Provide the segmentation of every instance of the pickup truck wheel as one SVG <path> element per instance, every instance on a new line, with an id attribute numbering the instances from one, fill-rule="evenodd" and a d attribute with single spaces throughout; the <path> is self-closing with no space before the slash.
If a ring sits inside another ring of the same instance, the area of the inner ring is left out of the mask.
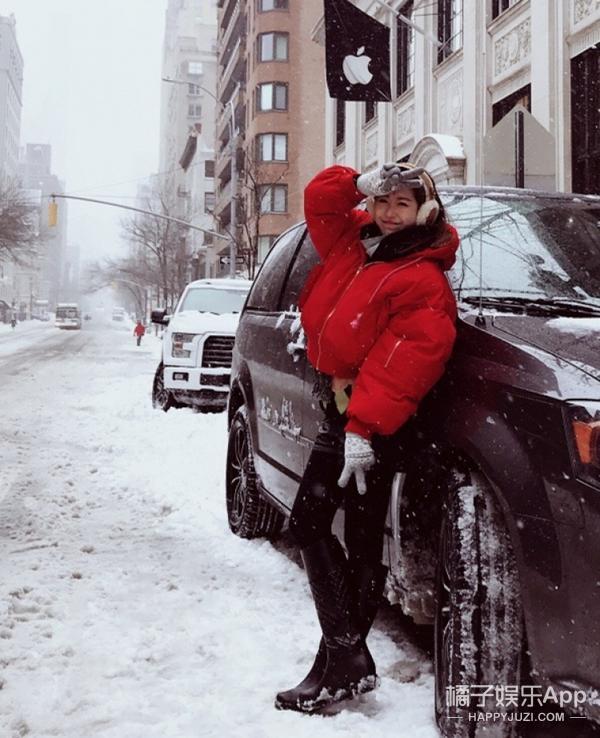
<path id="1" fill-rule="evenodd" d="M 437 722 L 443 737 L 448 738 L 508 738 L 514 735 L 515 723 L 508 721 L 469 721 L 469 713 L 508 712 L 518 709 L 497 704 L 495 686 L 520 685 L 523 674 L 522 659 L 525 640 L 519 583 L 514 554 L 501 510 L 485 478 L 480 473 L 471 473 L 470 483 L 451 490 L 443 511 L 437 574 L 437 593 L 435 627 L 435 705 Z M 476 696 L 470 693 L 470 705 L 456 704 L 455 698 L 462 686 L 468 688 L 473 685 L 490 685 L 491 692 L 483 707 L 479 691 Z"/>
<path id="2" fill-rule="evenodd" d="M 152 391 L 152 404 L 155 409 L 160 409 L 166 412 L 171 408 L 175 406 L 175 404 L 171 394 L 164 386 L 164 367 L 162 361 L 158 366 L 154 377 Z"/>
<path id="3" fill-rule="evenodd" d="M 252 444 L 246 407 L 242 406 L 235 414 L 231 423 L 229 434 L 226 467 L 226 503 L 229 526 L 233 533 L 243 538 L 275 537 L 282 527 L 283 517 L 280 512 L 266 501 L 260 492 L 254 465 Z"/>

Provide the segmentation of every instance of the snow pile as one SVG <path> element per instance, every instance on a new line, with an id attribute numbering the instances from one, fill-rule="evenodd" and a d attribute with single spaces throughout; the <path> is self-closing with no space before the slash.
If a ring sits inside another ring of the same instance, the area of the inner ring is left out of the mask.
<path id="1" fill-rule="evenodd" d="M 583 336 L 600 332 L 600 318 L 576 318 L 562 317 L 547 321 L 547 325 L 562 332 L 571 333 L 577 336 Z"/>
<path id="2" fill-rule="evenodd" d="M 0 737 L 5 738 L 197 738 L 201 736 L 253 738 L 357 736 L 408 738 L 435 738 L 431 666 L 401 634 L 402 647 L 376 627 L 369 640 L 383 681 L 381 687 L 333 716 L 305 716 L 273 709 L 274 694 L 299 682 L 312 662 L 320 634 L 304 574 L 284 553 L 265 541 L 243 541 L 229 533 L 224 502 L 225 415 L 202 415 L 186 409 L 165 414 L 150 407 L 150 388 L 162 345 L 154 336 L 145 336 L 139 349 L 125 332 L 97 325 L 77 333 L 52 332 L 54 344 L 45 343 L 25 373 L 18 372 L 19 355 L 0 366 L 5 397 L 1 429 L 3 480 L 0 521 L 2 685 L 0 692 Z"/>

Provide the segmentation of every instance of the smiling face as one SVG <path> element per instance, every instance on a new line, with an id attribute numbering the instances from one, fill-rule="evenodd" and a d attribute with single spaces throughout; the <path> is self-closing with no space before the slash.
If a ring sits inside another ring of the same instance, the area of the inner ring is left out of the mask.
<path id="1" fill-rule="evenodd" d="M 386 195 L 375 198 L 372 211 L 373 219 L 384 235 L 399 231 L 416 224 L 416 219 L 419 205 L 416 199 L 414 190 L 407 187 L 403 187 Z"/>

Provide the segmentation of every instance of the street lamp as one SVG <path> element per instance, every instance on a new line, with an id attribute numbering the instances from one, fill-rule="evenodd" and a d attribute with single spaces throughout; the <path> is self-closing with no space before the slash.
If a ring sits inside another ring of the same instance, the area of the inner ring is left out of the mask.
<path id="1" fill-rule="evenodd" d="M 230 276 L 235 277 L 236 272 L 237 250 L 236 234 L 237 226 L 237 177 L 238 179 L 235 143 L 235 114 L 233 102 L 234 92 L 226 106 L 221 102 L 214 93 L 201 85 L 183 80 L 174 79 L 166 77 L 161 77 L 162 81 L 173 84 L 186 85 L 194 84 L 196 88 L 200 89 L 212 98 L 224 109 L 225 107 L 229 108 L 229 119 L 231 162 L 231 188 L 232 192 L 231 201 L 231 217 L 230 221 L 233 238 L 230 239 Z"/>

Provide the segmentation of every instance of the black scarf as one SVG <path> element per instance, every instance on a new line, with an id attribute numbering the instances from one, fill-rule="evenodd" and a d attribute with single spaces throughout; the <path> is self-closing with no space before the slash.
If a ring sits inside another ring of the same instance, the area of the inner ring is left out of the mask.
<path id="1" fill-rule="evenodd" d="M 383 237 L 374 252 L 367 258 L 367 262 L 378 261 L 391 261 L 435 245 L 438 240 L 443 236 L 444 230 L 440 228 L 440 224 L 435 224 L 431 226 L 411 226 Z M 361 229 L 360 236 L 361 240 L 381 236 L 382 232 L 376 224 L 373 222 L 366 225 Z"/>

